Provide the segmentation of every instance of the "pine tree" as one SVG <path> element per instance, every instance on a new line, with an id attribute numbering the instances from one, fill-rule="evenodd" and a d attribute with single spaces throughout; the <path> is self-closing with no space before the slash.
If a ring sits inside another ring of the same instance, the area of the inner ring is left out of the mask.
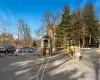
<path id="1" fill-rule="evenodd" d="M 63 29 L 63 35 L 64 35 L 68 34 L 66 33 L 70 31 L 67 30 L 69 30 L 70 24 L 70 9 L 68 5 L 65 5 L 64 9 L 63 10 L 64 13 L 62 14 L 62 18 L 61 22 L 59 26 Z"/>
<path id="2" fill-rule="evenodd" d="M 99 24 L 95 14 L 94 7 L 92 3 L 89 3 L 84 6 L 83 15 L 83 20 L 86 26 L 85 26 L 88 32 L 89 38 L 89 43 L 91 43 L 92 39 L 94 40 L 99 36 L 99 32 L 98 27 L 99 29 Z"/>
<path id="3" fill-rule="evenodd" d="M 57 41 L 59 38 L 59 41 L 58 41 L 60 45 L 66 44 L 66 40 L 69 35 L 70 30 L 69 32 L 70 26 L 70 9 L 68 5 L 65 5 L 63 11 L 61 22 L 57 28 L 56 31 L 56 35 Z"/>
<path id="4" fill-rule="evenodd" d="M 99 22 L 97 18 L 95 13 L 93 4 L 91 3 L 87 3 L 84 7 L 84 9 L 82 10 L 78 10 L 80 9 L 73 11 L 75 12 L 70 13 L 70 9 L 68 5 L 65 6 L 63 11 L 62 18 L 60 23 L 56 29 L 56 37 L 57 45 L 58 43 L 61 47 L 62 44 L 66 44 L 68 38 L 73 40 L 76 44 L 77 46 L 80 42 L 84 47 L 84 45 L 89 43 L 94 42 L 97 40 L 98 40 L 99 34 L 100 34 L 99 29 Z"/>
<path id="5" fill-rule="evenodd" d="M 71 23 L 71 36 L 74 44 L 79 45 L 80 45 L 80 41 L 82 37 L 83 39 L 82 29 L 83 25 L 82 27 L 82 19 L 81 10 L 77 9 L 79 10 L 77 10 L 73 12 L 72 11 L 71 17 L 71 21 L 70 19 Z"/>

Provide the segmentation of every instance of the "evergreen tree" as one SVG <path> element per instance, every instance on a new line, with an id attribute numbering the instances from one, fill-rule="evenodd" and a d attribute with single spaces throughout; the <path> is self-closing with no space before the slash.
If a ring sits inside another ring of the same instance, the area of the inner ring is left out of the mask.
<path id="1" fill-rule="evenodd" d="M 70 26 L 70 9 L 68 5 L 65 5 L 63 11 L 61 22 L 58 26 L 56 30 L 56 36 L 57 40 L 60 45 L 66 44 L 66 40 L 68 36 L 70 31 L 69 32 Z M 59 38 L 59 42 L 58 40 Z"/>
<path id="2" fill-rule="evenodd" d="M 57 47 L 61 47 L 63 43 L 63 33 L 62 32 L 64 31 L 62 31 L 60 26 L 58 25 L 56 28 L 56 34 L 55 38 L 56 36 L 55 45 L 56 49 Z"/>
<path id="3" fill-rule="evenodd" d="M 63 32 L 63 35 L 67 35 L 69 31 L 70 23 L 70 9 L 68 5 L 65 5 L 64 9 L 63 10 L 64 13 L 62 15 L 62 19 L 60 24 L 58 25 L 62 28 Z"/>
<path id="4" fill-rule="evenodd" d="M 82 28 L 82 18 L 81 11 L 79 9 L 77 10 L 73 12 L 72 11 L 71 17 L 71 21 L 70 19 L 71 23 L 71 36 L 74 44 L 75 44 L 79 45 L 80 43 L 81 38 L 83 38 L 83 36 L 82 31 L 83 33 Z"/>
<path id="5" fill-rule="evenodd" d="M 97 40 L 98 40 L 99 34 L 100 34 L 99 29 L 99 22 L 97 18 L 95 13 L 93 4 L 92 3 L 88 3 L 85 5 L 83 10 L 78 10 L 80 9 L 73 11 L 75 12 L 70 13 L 70 9 L 68 5 L 65 6 L 63 11 L 62 18 L 60 23 L 56 29 L 56 38 L 57 44 L 61 46 L 63 44 L 65 44 L 66 46 L 67 39 L 71 38 L 74 43 L 76 43 L 77 46 L 80 42 L 84 47 L 84 45 L 89 43 L 94 42 Z"/>
<path id="6" fill-rule="evenodd" d="M 84 6 L 83 14 L 83 18 L 84 24 L 87 26 L 85 26 L 88 32 L 89 38 L 89 43 L 91 43 L 92 39 L 94 40 L 99 36 L 99 32 L 98 27 L 99 29 L 99 24 L 95 14 L 94 7 L 92 3 L 89 3 Z"/>

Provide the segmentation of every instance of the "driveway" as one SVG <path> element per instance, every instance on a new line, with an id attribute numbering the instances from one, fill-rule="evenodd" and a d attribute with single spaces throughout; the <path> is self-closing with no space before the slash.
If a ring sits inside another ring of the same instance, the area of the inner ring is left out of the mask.
<path id="1" fill-rule="evenodd" d="M 96 74 L 94 70 L 90 68 L 86 65 L 80 61 L 79 62 L 77 61 L 72 60 L 66 53 L 65 51 L 57 52 L 56 53 L 56 54 L 51 57 L 46 58 L 42 59 L 40 53 L 41 55 L 40 51 L 36 51 L 33 53 L 29 53 L 21 55 L 21 54 L 18 56 L 8 56 L 0 57 L 0 80 L 99 80 L 99 78 L 96 78 L 95 74 Z M 42 61 L 45 60 L 44 62 Z"/>

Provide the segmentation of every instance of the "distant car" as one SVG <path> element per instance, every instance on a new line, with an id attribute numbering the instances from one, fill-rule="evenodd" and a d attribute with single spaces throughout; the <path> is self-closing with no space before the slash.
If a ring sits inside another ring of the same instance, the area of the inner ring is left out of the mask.
<path id="1" fill-rule="evenodd" d="M 15 50 L 16 50 L 14 46 L 10 45 L 2 45 L 4 46 L 0 46 L 0 53 L 5 53 L 6 54 L 10 53 L 14 54 Z"/>
<path id="2" fill-rule="evenodd" d="M 21 53 L 23 51 L 22 48 L 18 48 L 20 49 L 16 49 L 16 53 L 17 52 Z"/>
<path id="3" fill-rule="evenodd" d="M 28 48 L 30 52 L 34 52 L 34 49 L 32 48 Z"/>
<path id="4" fill-rule="evenodd" d="M 25 53 L 29 53 L 34 52 L 34 49 L 30 48 L 29 48 L 23 47 L 25 48 L 19 48 L 19 51 L 17 52 L 22 53 L 22 52 Z"/>

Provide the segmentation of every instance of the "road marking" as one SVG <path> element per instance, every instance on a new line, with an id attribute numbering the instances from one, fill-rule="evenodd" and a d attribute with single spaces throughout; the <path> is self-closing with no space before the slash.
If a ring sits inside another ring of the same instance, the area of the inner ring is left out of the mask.
<path id="1" fill-rule="evenodd" d="M 46 64 L 42 73 L 42 75 L 41 80 L 43 80 L 45 70 L 46 70 L 47 65 L 49 62 L 49 58 L 48 56 L 48 60 Z"/>
<path id="2" fill-rule="evenodd" d="M 63 55 L 59 54 L 61 55 L 51 56 L 43 58 L 42 56 L 42 62 L 46 65 L 43 65 L 43 63 L 40 67 L 36 76 L 36 80 L 39 80 L 39 76 L 41 71 L 42 71 L 42 77 L 41 75 L 40 80 L 43 80 L 44 76 L 44 73 L 46 69 L 48 64 L 49 64 L 50 60 L 51 62 L 53 58 L 55 60 L 56 57 L 57 59 L 63 56 L 64 57 L 66 55 Z M 47 59 L 47 62 L 44 61 Z M 43 72 L 42 70 L 43 68 Z M 46 63 L 47 64 L 45 64 L 45 63 Z"/>
<path id="3" fill-rule="evenodd" d="M 42 71 L 42 76 L 40 77 L 41 80 L 43 80 L 43 77 L 44 77 L 44 73 L 47 67 L 47 65 L 49 63 L 50 56 L 45 58 L 42 57 L 42 65 L 40 67 L 36 77 L 36 80 L 39 80 L 40 71 Z M 44 63 L 47 58 L 47 61 L 46 64 Z M 43 65 L 43 64 L 45 64 L 45 65 Z M 42 71 L 42 69 L 44 70 Z M 44 66 L 44 67 L 43 66 Z M 43 68 L 42 67 L 43 67 Z"/>
<path id="4" fill-rule="evenodd" d="M 44 62 L 44 58 L 42 56 L 42 65 L 41 65 L 37 74 L 36 80 L 38 80 L 40 72 L 42 68 Z"/>

